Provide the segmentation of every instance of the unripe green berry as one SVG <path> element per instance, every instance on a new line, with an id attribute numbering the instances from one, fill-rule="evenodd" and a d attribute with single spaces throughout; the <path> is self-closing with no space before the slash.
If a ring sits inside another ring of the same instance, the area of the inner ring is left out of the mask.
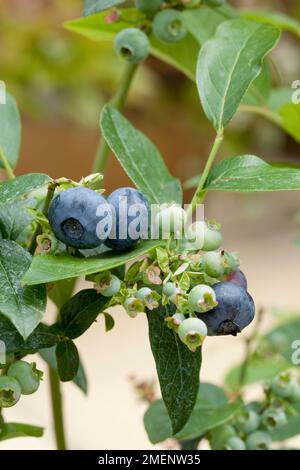
<path id="1" fill-rule="evenodd" d="M 204 244 L 204 234 L 205 222 L 201 221 L 196 221 L 189 226 L 186 232 L 186 236 L 187 246 L 189 250 L 201 250 Z"/>
<path id="2" fill-rule="evenodd" d="M 279 397 L 288 399 L 292 397 L 296 387 L 296 382 L 294 378 L 287 372 L 283 372 L 274 378 L 271 384 L 271 388 L 274 394 Z"/>
<path id="3" fill-rule="evenodd" d="M 25 361 L 15 361 L 9 368 L 7 374 L 10 377 L 12 377 L 18 381 L 21 387 L 21 393 L 24 395 L 29 395 L 35 393 L 39 387 L 40 383 L 40 380 L 42 376 L 42 372 L 36 369 L 35 363 L 28 363 Z"/>
<path id="4" fill-rule="evenodd" d="M 234 436 L 229 439 L 226 445 L 226 449 L 229 450 L 238 450 L 238 451 L 242 450 L 246 450 L 246 445 L 244 441 L 240 438 L 238 436 Z"/>
<path id="5" fill-rule="evenodd" d="M 141 300 L 134 297 L 129 297 L 127 298 L 126 298 L 124 303 L 124 307 L 126 311 L 131 318 L 135 318 L 138 314 L 144 312 L 144 305 L 142 301 Z"/>
<path id="6" fill-rule="evenodd" d="M 0 408 L 7 408 L 15 405 L 19 401 L 21 394 L 21 387 L 18 381 L 14 378 L 3 375 L 4 376 L 0 376 Z"/>
<path id="7" fill-rule="evenodd" d="M 163 205 L 160 209 L 156 216 L 155 221 L 156 224 L 159 229 L 159 234 L 163 239 L 167 239 L 173 236 L 180 238 L 184 232 L 184 228 L 186 220 L 186 214 L 183 208 L 176 204 L 170 205 Z"/>
<path id="8" fill-rule="evenodd" d="M 148 38 L 146 34 L 142 31 L 136 28 L 129 28 L 123 30 L 117 34 L 115 41 L 115 49 L 119 56 L 131 63 L 135 64 L 140 62 L 148 56 L 150 52 L 150 43 Z"/>
<path id="9" fill-rule="evenodd" d="M 260 422 L 260 418 L 258 414 L 253 410 L 249 409 L 245 409 L 237 416 L 236 421 L 235 423 L 238 430 L 244 433 L 251 433 L 258 429 Z"/>
<path id="10" fill-rule="evenodd" d="M 190 308 L 193 312 L 202 313 L 209 311 L 217 305 L 216 296 L 214 290 L 209 286 L 200 284 L 191 289 L 188 296 L 188 304 Z"/>
<path id="11" fill-rule="evenodd" d="M 121 283 L 120 279 L 116 276 L 115 275 L 111 275 L 111 278 L 109 284 L 104 288 L 100 290 L 101 294 L 105 297 L 111 297 L 115 295 L 120 291 L 121 287 Z"/>
<path id="12" fill-rule="evenodd" d="M 163 289 L 163 294 L 169 297 L 173 296 L 176 292 L 176 284 L 171 282 L 167 282 L 169 283 L 164 284 Z"/>
<path id="13" fill-rule="evenodd" d="M 203 255 L 202 262 L 203 268 L 207 274 L 211 277 L 216 278 L 223 276 L 224 272 L 224 268 L 223 257 L 221 253 L 216 252 L 212 251 L 213 252 L 208 252 Z"/>
<path id="14" fill-rule="evenodd" d="M 164 0 L 135 0 L 135 7 L 144 13 L 149 14 L 153 14 L 157 11 L 158 11 Z"/>
<path id="15" fill-rule="evenodd" d="M 167 9 L 161 11 L 155 16 L 153 24 L 153 31 L 155 36 L 160 40 L 167 43 L 175 43 L 180 41 L 187 35 L 187 30 L 184 24 L 183 18 L 181 12 L 171 9 Z"/>
<path id="16" fill-rule="evenodd" d="M 215 428 L 210 432 L 209 437 L 210 445 L 213 451 L 214 450 L 225 450 L 227 444 L 230 438 L 237 437 L 235 429 L 231 425 L 227 424 L 223 424 Z"/>
<path id="17" fill-rule="evenodd" d="M 187 318 L 179 325 L 178 332 L 179 337 L 184 344 L 193 352 L 195 352 L 197 348 L 202 345 L 207 335 L 207 328 L 204 322 L 197 318 Z"/>
<path id="18" fill-rule="evenodd" d="M 246 448 L 249 450 L 269 450 L 272 443 L 272 439 L 270 435 L 268 433 L 260 431 L 256 431 L 248 436 L 246 440 Z"/>
<path id="19" fill-rule="evenodd" d="M 178 332 L 178 329 L 181 323 L 185 320 L 185 316 L 183 314 L 177 313 L 167 318 L 166 317 L 167 326 L 171 329 L 176 332 Z"/>
<path id="20" fill-rule="evenodd" d="M 219 249 L 223 242 L 223 238 L 221 233 L 217 227 L 216 225 L 209 223 L 205 223 L 204 228 L 204 241 L 202 249 L 204 251 L 213 251 Z"/>
<path id="21" fill-rule="evenodd" d="M 286 415 L 283 409 L 281 408 L 268 408 L 263 412 L 262 419 L 262 424 L 266 429 L 270 431 L 276 428 L 285 424 L 286 424 L 287 420 Z"/>
<path id="22" fill-rule="evenodd" d="M 142 301 L 144 306 L 150 310 L 152 310 L 158 307 L 159 305 L 158 298 L 159 300 L 159 295 L 154 291 L 147 287 L 143 287 L 138 290 L 136 295 L 138 299 Z"/>

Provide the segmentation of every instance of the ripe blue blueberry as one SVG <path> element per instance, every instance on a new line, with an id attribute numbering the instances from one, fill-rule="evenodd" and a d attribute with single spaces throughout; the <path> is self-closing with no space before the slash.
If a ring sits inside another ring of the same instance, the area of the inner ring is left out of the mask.
<path id="1" fill-rule="evenodd" d="M 22 360 L 14 362 L 8 369 L 7 375 L 16 379 L 19 383 L 21 387 L 21 393 L 24 395 L 29 395 L 35 393 L 39 387 L 40 383 L 40 379 L 42 376 L 42 372 L 36 369 L 35 363 L 30 364 Z"/>
<path id="2" fill-rule="evenodd" d="M 246 290 L 247 290 L 248 284 L 247 286 L 247 281 L 246 277 L 243 272 L 239 269 L 238 269 L 231 273 L 226 275 L 224 280 L 235 283 Z"/>
<path id="3" fill-rule="evenodd" d="M 111 219 L 108 205 L 105 199 L 94 191 L 83 187 L 75 187 L 61 192 L 54 198 L 49 209 L 48 216 L 51 227 L 57 239 L 69 246 L 80 249 L 89 249 L 98 247 L 107 237 L 109 228 L 108 223 Z"/>
<path id="4" fill-rule="evenodd" d="M 213 287 L 218 305 L 209 312 L 204 314 L 199 314 L 198 317 L 202 319 L 206 324 L 208 328 L 208 333 L 210 336 L 219 335 L 236 335 L 252 322 L 255 314 L 255 306 L 252 298 L 243 288 L 231 282 L 221 282 L 214 285 Z"/>
<path id="5" fill-rule="evenodd" d="M 149 212 L 149 205 L 145 196 L 140 192 L 133 188 L 120 188 L 116 190 L 108 197 L 107 201 L 110 205 L 112 217 L 112 229 L 105 244 L 107 246 L 115 251 L 124 251 L 133 247 L 143 236 L 147 235 L 148 230 Z"/>
<path id="6" fill-rule="evenodd" d="M 5 408 L 13 406 L 19 401 L 21 394 L 21 387 L 18 381 L 13 377 L 11 377 L 4 375 L 0 377 L 0 408 Z"/>
<path id="7" fill-rule="evenodd" d="M 155 17 L 153 23 L 153 31 L 155 36 L 160 40 L 167 43 L 174 43 L 178 42 L 184 38 L 187 34 L 187 30 L 184 24 L 183 19 L 181 12 L 173 9 L 167 9 L 159 12 Z"/>
<path id="8" fill-rule="evenodd" d="M 137 28 L 128 28 L 119 32 L 116 37 L 115 42 L 115 49 L 118 55 L 122 58 L 131 63 L 136 64 L 140 62 L 145 59 L 149 55 L 150 51 L 150 42 L 147 35 L 144 32 Z"/>
<path id="9" fill-rule="evenodd" d="M 261 431 L 256 431 L 248 436 L 246 440 L 246 448 L 249 450 L 269 450 L 272 443 L 272 439 L 270 435 L 268 433 Z"/>
<path id="10" fill-rule="evenodd" d="M 195 352 L 197 348 L 202 345 L 207 335 L 207 328 L 204 322 L 197 318 L 188 318 L 181 322 L 178 329 L 178 333 L 179 337 L 184 344 L 193 352 Z"/>
<path id="11" fill-rule="evenodd" d="M 206 312 L 212 309 L 217 304 L 216 300 L 216 296 L 214 290 L 209 286 L 201 284 L 192 288 L 188 296 L 188 304 L 190 308 L 193 312 L 201 313 L 202 312 Z"/>
<path id="12" fill-rule="evenodd" d="M 135 0 L 135 4 L 137 9 L 138 9 L 144 13 L 148 14 L 152 14 L 158 11 L 164 0 Z"/>

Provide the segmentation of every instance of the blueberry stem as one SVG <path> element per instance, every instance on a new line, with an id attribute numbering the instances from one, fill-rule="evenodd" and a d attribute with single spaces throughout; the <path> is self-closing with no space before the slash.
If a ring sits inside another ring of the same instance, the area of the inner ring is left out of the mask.
<path id="1" fill-rule="evenodd" d="M 192 215 L 196 208 L 196 205 L 203 202 L 206 194 L 206 192 L 204 188 L 210 171 L 214 162 L 215 158 L 222 143 L 224 137 L 222 128 L 217 134 L 214 141 L 212 148 L 207 160 L 202 174 L 200 178 L 198 186 L 195 192 L 188 210 L 188 215 Z"/>
<path id="2" fill-rule="evenodd" d="M 111 105 L 117 109 L 122 110 L 125 104 L 131 84 L 135 74 L 138 64 L 126 64 L 124 72 L 120 83 L 115 95 L 111 101 Z M 109 147 L 104 138 L 102 136 L 97 149 L 93 167 L 93 173 L 103 173 L 107 165 L 108 158 L 109 154 Z"/>
<path id="3" fill-rule="evenodd" d="M 48 185 L 48 191 L 46 196 L 43 210 L 43 214 L 47 217 L 50 204 L 53 198 L 57 184 L 53 181 Z M 30 243 L 28 249 L 29 253 L 34 254 L 37 247 L 37 237 L 42 233 L 42 229 L 40 224 L 38 224 L 33 235 Z"/>
<path id="4" fill-rule="evenodd" d="M 49 372 L 50 386 L 51 396 L 52 410 L 54 422 L 54 426 L 56 442 L 57 450 L 66 450 L 67 447 L 66 444 L 63 415 L 63 402 L 61 392 L 60 384 L 58 375 L 56 370 L 49 366 Z"/>
<path id="5" fill-rule="evenodd" d="M 15 175 L 12 169 L 4 152 L 0 146 L 0 159 L 2 163 L 4 169 L 5 169 L 8 179 L 11 180 L 15 178 Z"/>

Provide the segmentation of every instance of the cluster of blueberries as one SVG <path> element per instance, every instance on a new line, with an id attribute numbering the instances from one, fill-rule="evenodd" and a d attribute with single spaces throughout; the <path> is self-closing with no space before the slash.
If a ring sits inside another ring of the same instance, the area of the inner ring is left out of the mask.
<path id="1" fill-rule="evenodd" d="M 28 395 L 35 393 L 39 387 L 40 381 L 42 377 L 42 372 L 37 369 L 35 363 L 29 363 L 20 360 L 12 363 L 9 367 L 5 375 L 0 375 L 0 408 L 5 408 L 14 406 L 19 401 L 21 394 Z"/>
<path id="2" fill-rule="evenodd" d="M 299 381 L 288 372 L 282 372 L 272 380 L 265 390 L 266 399 L 261 402 L 257 401 L 248 404 L 229 422 L 216 428 L 210 432 L 208 437 L 210 442 L 211 448 L 217 450 L 270 450 L 272 442 L 272 431 L 287 423 L 287 415 L 300 400 L 300 386 Z"/>
<path id="3" fill-rule="evenodd" d="M 127 28 L 123 30 L 116 36 L 115 45 L 116 52 L 124 59 L 131 63 L 138 63 L 146 58 L 150 52 L 150 42 L 146 32 L 152 31 L 155 37 L 161 42 L 173 44 L 179 42 L 186 36 L 187 31 L 181 9 L 199 8 L 202 4 L 214 7 L 218 7 L 224 4 L 226 0 L 178 0 L 177 4 L 168 5 L 170 2 L 162 0 L 135 0 L 136 9 L 143 13 L 148 21 L 142 27 L 147 31 L 137 28 Z M 178 8 L 170 8 L 174 6 Z"/>
<path id="4" fill-rule="evenodd" d="M 168 326 L 176 332 L 184 344 L 192 351 L 200 347 L 207 335 L 236 335 L 252 322 L 255 314 L 254 301 L 247 291 L 247 280 L 233 257 L 220 250 L 223 240 L 218 225 L 206 222 L 194 222 L 188 229 L 197 239 L 197 250 L 192 246 L 192 253 L 203 251 L 195 266 L 195 271 L 202 273 L 206 282 L 197 283 L 193 280 L 185 291 L 179 284 L 178 277 L 174 276 L 171 269 L 167 276 L 158 267 L 158 260 L 154 261 L 152 268 L 158 272 L 157 277 L 153 283 L 161 286 L 160 291 L 150 287 L 152 280 L 144 281 L 136 280 L 136 291 L 128 290 L 126 283 L 110 272 L 98 275 L 98 289 L 104 296 L 113 297 L 120 303 L 120 292 L 128 292 L 121 301 L 130 316 L 134 317 L 137 313 L 156 309 L 161 301 L 163 305 L 170 304 L 175 311 L 173 315 L 167 318 Z M 133 237 L 130 231 L 130 226 L 136 219 L 136 207 L 143 214 L 142 219 L 148 228 L 149 205 L 145 196 L 139 191 L 133 188 L 120 188 L 109 195 L 107 199 L 95 191 L 84 187 L 77 187 L 59 192 L 50 205 L 48 216 L 51 227 L 56 237 L 68 246 L 83 249 L 95 248 L 103 243 L 109 248 L 118 252 L 130 249 L 138 242 L 140 235 Z M 173 231 L 184 222 L 185 211 L 177 205 L 163 206 L 162 212 L 158 214 L 158 223 L 162 223 L 169 218 Z M 181 260 L 182 252 L 174 250 L 172 254 L 177 263 L 185 264 Z M 108 228 L 106 222 L 102 223 L 108 214 L 111 222 Z M 126 205 L 122 206 L 122 199 L 126 199 Z M 194 272 L 189 271 L 192 280 Z M 140 218 L 139 225 L 143 225 Z"/>

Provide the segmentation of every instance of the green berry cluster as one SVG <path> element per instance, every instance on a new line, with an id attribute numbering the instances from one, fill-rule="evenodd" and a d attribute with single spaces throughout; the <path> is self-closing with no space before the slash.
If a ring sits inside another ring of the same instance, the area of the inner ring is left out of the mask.
<path id="1" fill-rule="evenodd" d="M 183 11 L 200 7 L 204 5 L 212 7 L 219 7 L 224 4 L 226 0 L 176 0 L 172 1 L 156 0 L 135 0 L 135 4 L 136 8 L 139 13 L 138 18 L 134 27 L 124 29 L 117 34 L 115 41 L 115 50 L 120 57 L 131 63 L 136 64 L 147 58 L 150 52 L 150 45 L 149 34 L 153 34 L 156 39 L 165 43 L 173 44 L 181 41 L 188 33 L 184 18 Z M 116 22 L 120 15 L 116 15 Z"/>
<path id="2" fill-rule="evenodd" d="M 286 424 L 288 417 L 292 415 L 294 411 L 294 405 L 300 401 L 300 382 L 288 372 L 283 372 L 274 378 L 265 388 L 265 396 L 262 402 L 258 401 L 248 403 L 242 410 L 237 413 L 231 421 L 212 430 L 207 436 L 209 440 L 211 448 L 217 450 L 271 450 L 272 442 L 271 432 L 276 429 Z"/>
<path id="3" fill-rule="evenodd" d="M 30 363 L 20 360 L 12 363 L 8 368 L 6 373 L 0 376 L 0 408 L 5 408 L 14 406 L 19 401 L 21 394 L 28 395 L 35 393 L 39 387 L 40 381 L 42 377 L 42 372 L 37 369 L 35 363 Z"/>

